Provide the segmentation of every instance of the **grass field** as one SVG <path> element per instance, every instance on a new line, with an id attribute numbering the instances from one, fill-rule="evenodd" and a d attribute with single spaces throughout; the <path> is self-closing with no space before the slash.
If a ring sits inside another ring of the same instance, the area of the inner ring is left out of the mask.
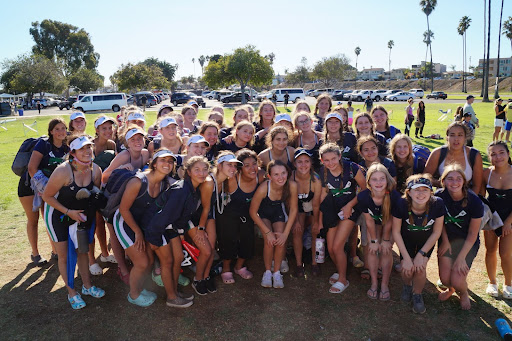
<path id="1" fill-rule="evenodd" d="M 499 317 L 512 318 L 512 309 L 509 302 L 501 299 L 493 299 L 485 295 L 487 277 L 483 261 L 484 249 L 482 244 L 469 276 L 473 309 L 468 312 L 460 311 L 458 299 L 452 298 L 443 304 L 437 301 L 437 290 L 433 283 L 438 280 L 435 252 L 429 264 L 428 283 L 424 293 L 428 313 L 420 316 L 412 314 L 409 307 L 400 304 L 401 279 L 395 272 L 390 283 L 392 300 L 387 303 L 369 300 L 365 295 L 370 282 L 361 280 L 357 270 L 349 267 L 350 286 L 343 295 L 328 295 L 327 279 L 334 270 L 331 262 L 324 264 L 322 277 L 318 278 L 297 279 L 285 275 L 285 290 L 262 289 L 259 284 L 262 272 L 261 241 L 257 241 L 256 258 L 248 264 L 255 275 L 254 280 L 244 281 L 237 277 L 235 285 L 227 286 L 218 281 L 219 293 L 196 299 L 193 307 L 184 311 L 164 307 L 163 288 L 148 285 L 161 296 L 154 305 L 145 309 L 132 306 L 126 300 L 127 289 L 115 275 L 116 266 L 104 265 L 105 274 L 94 279 L 94 283 L 107 290 L 107 296 L 99 301 L 86 299 L 88 306 L 80 312 L 73 312 L 65 298 L 66 292 L 55 264 L 40 268 L 33 268 L 29 263 L 30 250 L 25 231 L 26 220 L 17 196 L 18 178 L 10 169 L 13 158 L 21 143 L 27 136 L 36 136 L 32 131 L 24 137 L 22 124 L 36 121 L 40 135 L 45 132 L 50 117 L 20 119 L 3 125 L 7 130 L 0 129 L 0 211 L 2 218 L 0 222 L 0 280 L 0 340 L 23 339 L 139 339 L 143 338 L 181 340 L 228 339 L 367 340 L 494 340 L 498 338 L 493 323 Z M 494 115 L 492 104 L 477 103 L 473 106 L 481 122 L 476 134 L 475 147 L 483 152 L 484 162 L 486 147 L 492 138 Z M 448 121 L 438 121 L 439 110 L 456 109 L 456 105 L 441 102 L 427 105 L 427 121 L 423 135 L 438 134 L 444 136 Z M 391 112 L 391 123 L 404 131 L 405 103 L 385 103 L 384 106 Z M 49 257 L 50 247 L 40 220 L 40 250 L 44 256 Z M 442 144 L 444 140 L 419 139 L 414 142 L 425 145 L 432 149 Z M 88 114 L 88 133 L 93 134 L 92 123 L 97 114 Z M 148 124 L 154 121 L 156 113 L 148 111 Z M 232 117 L 232 109 L 226 109 L 226 118 Z M 207 111 L 202 109 L 199 116 L 203 118 Z M 499 283 L 503 283 L 503 275 L 499 272 Z M 279 107 L 280 112 L 292 111 Z M 185 291 L 192 292 L 189 286 Z"/>

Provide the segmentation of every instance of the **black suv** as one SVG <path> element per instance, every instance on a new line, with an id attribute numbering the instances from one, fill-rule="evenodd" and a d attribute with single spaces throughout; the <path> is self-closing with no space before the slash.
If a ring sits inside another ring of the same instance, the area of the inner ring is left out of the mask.
<path id="1" fill-rule="evenodd" d="M 174 106 L 178 106 L 180 104 L 186 104 L 187 102 L 192 100 L 197 102 L 198 105 L 204 108 L 206 104 L 201 96 L 193 96 L 189 93 L 181 92 L 174 92 L 176 93 L 172 93 L 170 101 Z"/>
<path id="2" fill-rule="evenodd" d="M 237 92 L 237 93 L 224 97 L 221 101 L 224 103 L 237 102 L 242 102 L 242 96 L 241 92 Z M 250 98 L 249 94 L 245 93 L 246 102 L 249 102 L 249 98 Z"/>
<path id="3" fill-rule="evenodd" d="M 58 105 L 60 110 L 63 110 L 65 107 L 68 111 L 69 110 L 72 108 L 72 104 L 77 101 L 77 96 L 72 96 L 65 100 L 61 101 Z"/>
<path id="4" fill-rule="evenodd" d="M 447 98 L 447 94 L 441 91 L 436 91 L 429 94 L 426 97 L 427 99 L 432 98 L 437 99 L 441 99 L 445 100 Z"/>

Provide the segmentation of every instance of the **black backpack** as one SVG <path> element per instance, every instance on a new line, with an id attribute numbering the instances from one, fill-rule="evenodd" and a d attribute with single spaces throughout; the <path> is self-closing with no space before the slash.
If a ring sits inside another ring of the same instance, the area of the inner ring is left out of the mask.
<path id="1" fill-rule="evenodd" d="M 130 179 L 137 177 L 143 181 L 137 197 L 138 198 L 146 192 L 148 184 L 147 177 L 143 173 L 136 171 L 130 171 L 126 169 L 117 169 L 113 171 L 108 180 L 104 190 L 104 195 L 108 200 L 108 201 L 105 207 L 101 212 L 104 217 L 111 218 L 119 207 L 121 200 L 127 184 Z"/>
<path id="2" fill-rule="evenodd" d="M 40 140 L 48 141 L 48 136 L 43 136 L 38 138 L 29 138 L 24 141 L 21 145 L 13 161 L 11 168 L 13 172 L 17 175 L 21 177 L 27 170 L 33 149 Z"/>

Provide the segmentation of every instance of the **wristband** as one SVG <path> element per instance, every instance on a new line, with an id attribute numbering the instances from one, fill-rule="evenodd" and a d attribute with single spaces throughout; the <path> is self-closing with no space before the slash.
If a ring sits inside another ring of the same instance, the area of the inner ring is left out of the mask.
<path id="1" fill-rule="evenodd" d="M 69 210 L 68 208 L 65 214 L 67 217 Z"/>
<path id="2" fill-rule="evenodd" d="M 205 227 L 203 226 L 198 226 L 198 230 L 201 231 L 205 231 Z"/>
<path id="3" fill-rule="evenodd" d="M 378 239 L 374 239 L 376 240 L 371 240 L 371 243 L 378 243 Z"/>
<path id="4" fill-rule="evenodd" d="M 269 231 L 264 234 L 267 235 L 272 232 L 270 231 L 272 230 L 269 230 Z"/>
<path id="5" fill-rule="evenodd" d="M 424 257 L 428 258 L 427 254 L 422 250 L 419 250 L 418 253 L 422 255 Z"/>

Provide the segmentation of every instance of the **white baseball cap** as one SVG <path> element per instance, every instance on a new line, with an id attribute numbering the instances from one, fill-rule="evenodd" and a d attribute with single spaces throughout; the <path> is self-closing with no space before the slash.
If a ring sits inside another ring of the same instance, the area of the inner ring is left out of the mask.
<path id="1" fill-rule="evenodd" d="M 146 133 L 143 131 L 137 128 L 132 128 L 126 133 L 125 138 L 126 141 L 133 137 L 133 136 L 137 134 L 142 134 L 140 135 L 146 136 Z"/>
<path id="2" fill-rule="evenodd" d="M 286 114 L 280 114 L 275 116 L 275 123 L 277 123 L 284 120 L 289 122 L 292 123 L 292 119 L 291 119 L 290 115 Z"/>
<path id="3" fill-rule="evenodd" d="M 127 121 L 138 120 L 144 121 L 145 123 L 145 117 L 142 113 L 138 112 L 133 112 L 128 115 Z"/>
<path id="4" fill-rule="evenodd" d="M 207 146 L 210 146 L 209 142 L 202 136 L 200 135 L 194 135 L 189 138 L 187 142 L 187 146 L 190 146 L 190 144 L 195 143 L 206 143 Z"/>
<path id="5" fill-rule="evenodd" d="M 97 128 L 103 124 L 107 122 L 112 122 L 114 124 L 116 123 L 114 119 L 110 117 L 106 116 L 102 116 L 97 119 L 96 120 L 94 124 L 95 128 Z"/>
<path id="6" fill-rule="evenodd" d="M 70 120 L 74 120 L 78 118 L 80 118 L 80 117 L 85 119 L 85 117 L 84 113 L 80 112 L 75 112 L 70 115 Z"/>
<path id="7" fill-rule="evenodd" d="M 341 115 L 337 113 L 333 112 L 334 113 L 330 113 L 325 117 L 325 121 L 326 121 L 331 118 L 336 118 L 342 122 L 343 124 L 343 119 Z"/>
<path id="8" fill-rule="evenodd" d="M 178 125 L 178 124 L 175 119 L 176 118 L 171 117 L 167 117 L 161 121 L 159 125 L 161 129 L 162 128 L 167 127 L 168 125 L 175 124 L 173 125 Z"/>
<path id="9" fill-rule="evenodd" d="M 232 162 L 236 163 L 243 164 L 243 162 L 239 161 L 234 154 L 227 154 L 218 158 L 217 163 L 218 164 L 222 163 L 223 162 Z"/>
<path id="10" fill-rule="evenodd" d="M 86 136 L 80 136 L 73 140 L 70 145 L 70 150 L 78 150 L 85 146 L 86 145 L 93 145 L 94 143 Z"/>

